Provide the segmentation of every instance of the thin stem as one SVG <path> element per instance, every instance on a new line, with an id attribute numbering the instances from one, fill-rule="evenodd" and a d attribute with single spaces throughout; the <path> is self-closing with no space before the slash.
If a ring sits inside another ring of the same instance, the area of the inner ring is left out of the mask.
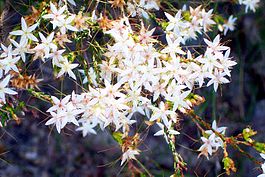
<path id="1" fill-rule="evenodd" d="M 144 169 L 148 176 L 153 177 L 153 176 L 148 170 L 139 160 L 135 159 L 135 160 L 141 167 L 142 168 Z"/>
<path id="2" fill-rule="evenodd" d="M 181 156 L 177 151 L 175 145 L 175 139 L 174 135 L 172 135 L 166 134 L 168 138 L 169 142 L 169 146 L 171 150 L 173 155 L 173 159 L 174 161 L 173 163 L 174 167 L 174 171 L 175 175 L 180 176 L 184 176 L 183 174 L 183 170 L 186 170 L 185 164 L 186 165 Z"/>

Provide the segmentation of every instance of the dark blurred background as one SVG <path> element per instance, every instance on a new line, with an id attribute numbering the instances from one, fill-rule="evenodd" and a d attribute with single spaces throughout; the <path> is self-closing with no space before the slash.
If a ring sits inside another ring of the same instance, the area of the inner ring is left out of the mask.
<path id="1" fill-rule="evenodd" d="M 60 134 L 44 125 L 48 116 L 34 109 L 21 118 L 22 122 L 18 125 L 15 121 L 10 121 L 5 128 L 0 128 L 0 177 L 85 177 L 118 176 L 130 176 L 127 167 L 120 167 L 120 160 L 121 152 L 118 145 L 107 132 L 99 132 L 98 136 L 93 135 L 89 135 L 83 139 L 80 133 L 75 132 L 75 127 L 70 125 Z M 229 32 L 227 36 L 223 37 L 223 40 L 229 40 L 228 45 L 231 47 L 232 55 L 238 64 L 234 68 L 232 74 L 232 80 L 230 84 L 223 85 L 217 94 L 213 92 L 213 88 L 205 88 L 199 93 L 206 98 L 206 102 L 197 108 L 197 113 L 210 122 L 216 119 L 219 126 L 228 126 L 227 135 L 236 135 L 244 128 L 249 125 L 259 132 L 255 139 L 264 142 L 265 138 L 264 134 L 265 120 L 265 19 L 264 2 L 262 2 L 260 7 L 256 13 L 251 13 L 243 15 L 238 19 L 235 32 Z M 181 125 L 183 133 L 177 138 L 178 150 L 188 164 L 188 169 L 186 176 L 194 177 L 199 176 L 215 177 L 219 175 L 225 176 L 221 161 L 222 157 L 222 152 L 216 153 L 209 161 L 204 157 L 197 158 L 198 154 L 196 151 L 201 145 L 199 141 L 200 134 L 192 122 L 184 118 Z M 145 140 L 141 146 L 142 154 L 139 159 L 154 176 L 170 176 L 173 171 L 171 154 L 165 141 L 162 137 L 152 137 L 156 129 L 151 129 Z M 2 14 L 0 24 L 1 39 L 3 42 L 9 31 L 20 22 L 20 15 L 30 11 L 30 4 L 26 1 L 14 0 L 6 1 L 0 0 L 0 10 Z M 245 177 L 254 177 L 261 173 L 261 170 L 251 161 L 229 148 L 229 151 L 235 161 L 238 172 L 230 176 Z M 49 106 L 45 103 L 31 98 L 27 103 L 45 112 Z M 48 67 L 42 65 L 42 71 L 46 74 L 40 88 L 44 89 L 48 87 L 50 77 Z M 239 10 L 239 6 L 231 8 L 229 3 L 225 4 L 218 10 L 226 15 Z M 259 154 L 250 150 L 249 151 L 252 155 L 260 159 Z M 53 86 L 58 87 L 61 83 L 51 83 Z M 70 83 L 71 81 L 64 80 L 65 83 Z"/>

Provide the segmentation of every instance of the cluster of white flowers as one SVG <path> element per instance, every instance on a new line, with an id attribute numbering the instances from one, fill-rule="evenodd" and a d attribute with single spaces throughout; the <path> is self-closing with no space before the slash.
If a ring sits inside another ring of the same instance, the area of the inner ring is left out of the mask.
<path id="1" fill-rule="evenodd" d="M 227 83 L 229 82 L 225 76 L 231 76 L 230 71 L 231 67 L 237 63 L 229 59 L 230 51 L 229 47 L 224 46 L 220 44 L 220 37 L 218 34 L 212 42 L 204 38 L 205 43 L 208 45 L 205 53 L 194 59 L 189 51 L 187 51 L 186 59 L 190 60 L 193 62 L 183 64 L 186 66 L 181 67 L 181 63 L 174 67 L 178 72 L 182 71 L 176 66 L 180 66 L 181 69 L 185 68 L 187 70 L 182 74 L 182 80 L 190 90 L 194 86 L 194 82 L 198 82 L 201 88 L 204 82 L 204 78 L 208 78 L 212 79 L 208 82 L 207 86 L 214 84 L 215 91 L 217 90 L 218 84 Z M 183 58 L 186 53 L 180 49 L 180 43 L 185 43 L 186 40 L 190 38 L 197 38 L 197 33 L 201 33 L 200 29 L 203 28 L 202 27 L 192 28 L 186 28 L 193 31 L 190 33 L 185 33 L 186 30 L 183 30 L 183 27 L 190 26 L 188 22 L 183 22 L 181 15 L 181 11 L 179 11 L 174 18 L 170 15 L 166 14 L 167 18 L 170 20 L 166 30 L 169 31 L 174 31 L 171 33 L 167 33 L 166 37 L 168 46 L 160 52 L 164 53 L 168 53 L 178 64 L 180 60 L 176 58 L 175 53 L 181 54 Z M 203 18 L 193 17 L 193 19 L 197 19 L 198 25 L 202 24 L 204 30 L 208 29 L 210 24 L 215 24 L 211 19 L 212 10 L 206 13 L 204 9 L 199 13 L 201 7 L 197 7 L 195 10 L 190 8 L 191 17 L 193 13 L 194 14 L 207 14 L 208 15 L 201 15 Z M 192 30 L 193 29 L 198 29 L 196 30 Z"/>
<path id="2" fill-rule="evenodd" d="M 256 9 L 258 6 L 260 2 L 260 0 L 239 0 L 239 4 L 242 5 L 242 4 L 245 5 L 245 11 L 247 14 L 248 10 L 250 10 L 254 12 L 256 11 Z"/>
<path id="3" fill-rule="evenodd" d="M 65 55 L 63 56 L 64 49 L 59 50 L 57 45 L 62 46 L 60 43 L 56 44 L 54 37 L 55 37 L 55 32 L 52 32 L 45 37 L 43 33 L 39 32 L 40 42 L 37 37 L 33 35 L 34 30 L 40 25 L 37 23 L 29 27 L 28 27 L 24 18 L 22 16 L 21 21 L 21 25 L 22 29 L 20 30 L 10 32 L 10 36 L 11 35 L 21 36 L 19 44 L 16 41 L 12 40 L 11 41 L 16 48 L 14 51 L 21 56 L 22 60 L 25 61 L 26 57 L 26 53 L 34 54 L 34 60 L 39 58 L 43 60 L 50 58 L 52 59 L 53 66 L 56 66 L 62 69 L 60 71 L 57 77 L 61 77 L 64 73 L 68 73 L 70 77 L 76 80 L 76 75 L 71 71 L 79 65 L 77 64 L 73 64 L 69 62 Z M 57 9 L 53 3 L 50 4 L 51 13 L 42 16 L 43 19 L 50 19 L 53 26 L 53 30 L 55 31 L 58 26 L 59 31 L 56 36 L 59 37 L 66 34 L 67 31 L 78 31 L 78 29 L 71 25 L 75 17 L 75 15 L 69 13 L 65 5 Z M 32 40 L 31 46 L 36 46 L 29 50 L 29 40 Z M 63 40 L 67 42 L 71 42 L 69 40 L 65 39 Z"/>
<path id="4" fill-rule="evenodd" d="M 212 153 L 217 151 L 219 147 L 223 148 L 223 140 L 218 136 L 214 133 L 213 130 L 221 134 L 225 134 L 226 127 L 217 127 L 215 119 L 212 124 L 212 130 L 206 130 L 205 133 L 208 137 L 209 138 L 203 137 L 201 137 L 201 141 L 202 140 L 204 144 L 200 147 L 198 151 L 201 151 L 200 155 L 204 155 L 208 158 L 207 159 L 209 158 L 208 155 L 212 156 Z"/>
<path id="5" fill-rule="evenodd" d="M 237 63 L 230 58 L 230 48 L 222 44 L 219 34 L 212 40 L 204 38 L 205 45 L 201 46 L 200 53 L 188 46 L 184 46 L 188 40 L 196 40 L 198 36 L 211 30 L 212 25 L 217 23 L 212 19 L 213 9 L 208 11 L 199 6 L 195 8 L 190 7 L 188 19 L 183 17 L 184 10 L 180 10 L 173 16 L 168 13 L 164 13 L 168 20 L 164 33 L 168 45 L 163 45 L 153 37 L 155 29 L 147 30 L 142 23 L 140 29 L 132 28 L 127 16 L 111 22 L 112 28 L 104 32 L 109 35 L 115 40 L 113 44 L 109 44 L 103 61 L 99 64 L 99 70 L 96 75 L 93 67 L 88 66 L 88 74 L 82 68 L 79 72 L 84 75 L 83 84 L 88 82 L 87 74 L 89 78 L 89 87 L 87 92 L 77 94 L 73 91 L 71 95 L 66 95 L 62 100 L 52 95 L 53 106 L 46 111 L 52 116 L 45 125 L 55 125 L 59 133 L 69 123 L 79 126 L 76 130 L 82 132 L 83 136 L 90 134 L 96 134 L 99 127 L 102 131 L 109 126 L 114 127 L 116 131 L 128 132 L 132 124 L 137 123 L 133 116 L 136 112 L 145 116 L 161 129 L 153 135 L 156 136 L 163 135 L 168 143 L 168 137 L 180 134 L 174 129 L 179 118 L 178 112 L 185 112 L 193 106 L 188 98 L 194 90 L 206 86 L 213 85 L 216 92 L 220 84 L 230 83 L 231 69 Z M 51 59 L 53 67 L 61 69 L 56 77 L 60 77 L 66 73 L 76 81 L 76 76 L 72 70 L 80 65 L 67 60 L 65 44 L 71 42 L 67 37 L 67 33 L 81 31 L 83 27 L 74 24 L 78 17 L 67 10 L 67 2 L 76 5 L 73 0 L 64 0 L 59 3 L 58 7 L 50 2 L 50 10 L 48 14 L 43 15 L 37 23 L 29 27 L 22 16 L 21 21 L 21 30 L 17 30 L 10 33 L 11 37 L 19 36 L 19 41 L 11 39 L 11 44 L 7 47 L 1 44 L 2 51 L 0 55 L 0 78 L 4 78 L 0 83 L 0 100 L 5 103 L 5 94 L 17 94 L 16 92 L 6 87 L 10 79 L 9 71 L 19 72 L 16 63 L 21 59 L 24 63 L 28 55 L 34 55 L 33 59 L 40 59 L 46 62 Z M 138 4 L 134 1 L 127 2 L 127 9 L 132 17 L 139 15 L 148 18 L 147 11 L 152 9 L 159 10 L 158 2 L 154 0 L 140 0 Z M 204 143 L 199 150 L 206 156 L 210 155 L 223 145 L 222 139 L 216 136 L 213 131 L 207 130 L 208 137 L 201 138 Z M 130 159 L 135 159 L 135 155 L 139 155 L 139 149 L 127 148 L 123 155 L 121 164 Z M 51 23 L 53 31 L 49 34 L 34 31 L 40 26 L 40 21 L 46 21 Z M 236 18 L 230 16 L 227 22 L 223 23 L 222 30 L 226 36 L 228 30 L 234 31 Z M 253 11 L 257 5 L 246 0 L 240 1 Z M 226 127 L 217 128 L 215 120 L 211 128 L 223 135 Z"/>
<path id="6" fill-rule="evenodd" d="M 120 88 L 120 84 L 112 85 L 105 80 L 105 89 L 99 89 L 101 88 L 94 89 L 91 87 L 87 93 L 77 94 L 73 93 L 60 100 L 56 97 L 52 97 L 54 104 L 47 112 L 51 112 L 50 113 L 52 117 L 45 125 L 55 124 L 58 132 L 60 133 L 61 129 L 68 123 L 73 123 L 78 126 L 81 122 L 81 126 L 76 131 L 83 131 L 83 136 L 85 136 L 89 133 L 96 134 L 96 130 L 92 129 L 99 125 L 102 130 L 110 124 L 115 125 L 117 131 L 122 128 L 123 133 L 129 125 L 135 123 L 135 120 L 131 120 L 131 116 L 128 116 L 130 109 L 126 104 L 128 102 L 126 96 L 118 90 Z M 77 122 L 77 117 L 79 119 Z"/>
<path id="7" fill-rule="evenodd" d="M 17 94 L 18 93 L 14 91 L 7 87 L 10 81 L 11 77 L 10 72 L 12 71 L 18 73 L 19 73 L 19 71 L 17 67 L 17 63 L 21 60 L 20 59 L 24 62 L 25 62 L 25 53 L 27 50 L 27 37 L 31 36 L 30 31 L 28 34 L 23 36 L 21 40 L 20 44 L 19 44 L 15 41 L 11 39 L 11 44 L 7 46 L 1 43 L 0 58 L 0 79 L 3 79 L 0 83 L 0 106 L 4 106 L 2 105 L 6 103 L 6 94 L 13 95 Z M 36 27 L 32 27 L 32 29 L 34 28 Z M 12 48 L 15 47 L 15 49 Z"/>
<path id="8" fill-rule="evenodd" d="M 148 117 L 150 121 L 158 122 L 158 126 L 162 129 L 154 135 L 165 135 L 164 131 L 175 136 L 180 133 L 174 130 L 174 125 L 178 119 L 177 110 L 184 112 L 192 106 L 187 98 L 194 88 L 202 87 L 208 79 L 207 86 L 214 84 L 214 90 L 217 91 L 218 85 L 230 82 L 226 77 L 230 77 L 230 71 L 236 63 L 229 58 L 230 52 L 229 47 L 223 46 L 220 42 L 220 37 L 218 34 L 213 42 L 204 39 L 207 47 L 204 53 L 195 57 L 189 50 L 184 51 L 181 46 L 182 41 L 194 37 L 195 34 L 190 35 L 182 33 L 181 37 L 174 39 L 167 35 L 167 45 L 161 49 L 154 48 L 157 42 L 152 36 L 155 29 L 149 31 L 145 29 L 143 24 L 139 33 L 133 31 L 127 18 L 116 21 L 113 21 L 112 28 L 104 33 L 111 35 L 115 39 L 115 43 L 108 47 L 108 52 L 104 55 L 108 58 L 100 64 L 100 76 L 99 80 L 103 83 L 104 87 L 89 88 L 89 92 L 78 95 L 74 94 L 66 97 L 61 101 L 53 96 L 54 106 L 49 111 L 52 117 L 45 125 L 56 124 L 58 132 L 68 123 L 81 124 L 77 130 L 82 131 L 84 136 L 90 133 L 96 134 L 95 128 L 99 126 L 102 130 L 110 125 L 115 126 L 115 130 L 128 131 L 130 125 L 137 121 L 131 118 L 137 112 Z M 167 33 L 172 30 L 177 37 L 184 25 L 179 15 L 181 11 L 180 10 L 176 16 L 171 18 L 170 14 L 165 14 L 170 20 Z M 212 11 L 206 12 L 202 10 L 200 19 L 197 20 L 206 31 L 213 22 L 210 18 Z M 195 11 L 201 9 L 196 7 Z M 62 109 L 58 109 L 61 105 Z M 195 30 L 194 33 L 199 31 Z"/>
<path id="9" fill-rule="evenodd" d="M 216 23 L 213 21 L 212 16 L 213 9 L 206 11 L 205 9 L 201 9 L 201 6 L 196 7 L 198 8 L 193 9 L 191 6 L 189 9 L 190 14 L 190 18 L 189 21 L 185 20 L 182 16 L 182 10 L 178 11 L 175 16 L 170 15 L 169 13 L 165 13 L 165 14 L 169 21 L 169 25 L 166 28 L 166 30 L 167 38 L 171 38 L 173 41 L 177 39 L 182 43 L 185 44 L 185 42 L 189 39 L 196 39 L 198 34 L 202 34 L 203 30 L 205 32 L 209 31 L 210 27 Z"/>
<path id="10" fill-rule="evenodd" d="M 189 20 L 184 20 L 182 16 L 181 17 L 181 13 L 186 11 L 186 4 L 174 17 L 167 13 L 165 13 L 165 14 L 168 19 L 170 24 L 167 28 L 167 35 L 171 35 L 171 37 L 177 36 L 178 37 L 182 36 L 182 41 L 184 44 L 186 40 L 191 38 L 196 39 L 197 35 L 198 34 L 202 34 L 203 31 L 206 32 L 210 29 L 211 25 L 212 25 L 216 24 L 212 18 L 213 14 L 212 15 L 213 9 L 209 10 L 208 12 L 200 6 L 194 9 L 190 6 L 189 13 L 190 11 L 190 16 Z M 147 11 L 152 9 L 159 10 L 159 7 L 157 1 L 153 0 L 141 0 L 138 5 L 135 1 L 130 2 L 130 0 L 127 4 L 127 9 L 129 14 L 133 17 L 137 15 L 141 15 L 145 18 L 149 18 Z M 220 31 L 225 33 L 223 34 L 226 35 L 228 31 L 228 30 L 233 31 L 234 31 L 236 18 L 231 15 L 228 20 L 224 22 L 224 24 L 219 26 Z M 173 31 L 174 33 L 171 32 Z"/>
<path id="11" fill-rule="evenodd" d="M 78 29 L 71 25 L 71 24 L 75 17 L 75 15 L 71 14 L 67 11 L 67 7 L 66 5 L 57 10 L 56 6 L 52 3 L 50 3 L 50 5 L 51 13 L 43 16 L 44 19 L 51 19 L 51 23 L 53 24 L 53 29 L 56 29 L 54 28 L 59 27 L 61 33 L 64 34 L 68 31 L 66 30 L 74 31 L 78 31 Z M 68 13 L 68 16 L 65 14 Z"/>
<path id="12" fill-rule="evenodd" d="M 21 21 L 21 30 L 18 30 L 10 32 L 10 36 L 20 36 L 16 40 L 10 39 L 10 44 L 7 46 L 1 43 L 0 60 L 0 79 L 4 79 L 0 83 L 0 98 L 1 104 L 6 103 L 5 94 L 14 95 L 18 93 L 8 88 L 7 87 L 11 77 L 10 72 L 13 71 L 19 73 L 17 66 L 17 64 L 21 59 L 24 63 L 26 60 L 26 56 L 29 54 L 35 55 L 33 59 L 41 58 L 43 60 L 48 58 L 52 58 L 52 63 L 62 69 L 61 70 L 58 75 L 59 78 L 62 75 L 67 72 L 74 80 L 76 77 L 72 71 L 72 69 L 77 67 L 79 64 L 73 64 L 69 63 L 66 57 L 62 55 L 65 50 L 58 50 L 57 44 L 55 42 L 54 36 L 55 32 L 53 32 L 46 37 L 43 33 L 39 32 L 40 42 L 38 38 L 34 34 L 35 30 L 39 27 L 39 23 L 33 24 L 32 26 L 28 26 L 24 18 L 22 16 Z M 51 10 L 51 14 L 44 15 L 43 18 L 52 20 L 53 28 L 55 31 L 58 26 L 60 32 L 56 33 L 58 37 L 65 34 L 67 30 L 74 31 L 79 31 L 75 27 L 70 25 L 75 17 L 75 15 L 69 13 L 66 6 L 62 6 L 61 8 L 57 9 L 53 3 L 50 3 Z M 65 38 L 64 41 L 57 42 L 61 46 L 61 42 L 71 42 Z"/>
<path id="13" fill-rule="evenodd" d="M 127 9 L 129 14 L 133 17 L 134 17 L 138 14 L 143 16 L 145 18 L 149 18 L 149 16 L 147 12 L 146 11 L 154 9 L 157 10 L 159 10 L 159 8 L 158 4 L 156 0 L 140 0 L 138 4 L 137 2 L 133 0 L 128 2 L 127 3 Z"/>

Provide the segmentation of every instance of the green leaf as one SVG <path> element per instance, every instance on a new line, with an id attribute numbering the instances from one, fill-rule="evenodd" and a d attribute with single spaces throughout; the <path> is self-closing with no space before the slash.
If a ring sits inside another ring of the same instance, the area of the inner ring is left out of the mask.
<path id="1" fill-rule="evenodd" d="M 120 132 L 114 132 L 112 135 L 115 141 L 116 141 L 120 144 L 118 145 L 122 145 L 123 144 L 122 135 L 124 135 Z"/>
<path id="2" fill-rule="evenodd" d="M 265 153 L 265 143 L 255 142 L 254 144 L 254 148 L 258 151 L 262 153 Z"/>
<path id="3" fill-rule="evenodd" d="M 169 24 L 170 23 L 164 21 L 160 23 L 163 30 L 167 29 L 166 28 Z"/>
<path id="4" fill-rule="evenodd" d="M 146 174 L 142 173 L 141 172 L 140 177 L 147 177 Z"/>
<path id="5" fill-rule="evenodd" d="M 229 175 L 230 175 L 231 171 L 236 172 L 237 170 L 235 166 L 234 162 L 231 158 L 227 157 L 224 157 L 222 161 L 224 165 L 224 169 L 226 170 L 226 174 Z"/>
<path id="6" fill-rule="evenodd" d="M 225 20 L 222 16 L 218 15 L 215 15 L 214 17 L 214 21 L 218 24 L 226 22 L 225 21 Z"/>
<path id="7" fill-rule="evenodd" d="M 183 17 L 186 21 L 190 21 L 191 17 L 190 12 L 188 11 L 184 11 L 183 13 Z"/>
<path id="8" fill-rule="evenodd" d="M 243 134 L 243 138 L 247 141 L 250 142 L 248 141 L 252 141 L 250 137 L 251 137 L 257 134 L 257 132 L 248 127 L 249 128 L 244 129 L 242 133 Z"/>

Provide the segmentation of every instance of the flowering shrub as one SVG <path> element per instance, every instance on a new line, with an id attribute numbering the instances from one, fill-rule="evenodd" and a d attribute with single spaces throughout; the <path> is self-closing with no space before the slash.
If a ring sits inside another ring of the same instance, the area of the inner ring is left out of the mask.
<path id="1" fill-rule="evenodd" d="M 142 0 L 138 1 L 130 0 L 126 2 L 121 0 L 91 2 L 89 11 L 85 11 L 86 6 L 80 8 L 74 0 L 66 1 L 52 1 L 48 3 L 40 3 L 35 13 L 21 18 L 21 25 L 10 32 L 10 39 L 6 44 L 1 44 L 0 76 L 2 80 L 0 84 L 1 92 L 0 96 L 3 113 L 2 123 L 4 126 L 11 117 L 19 122 L 18 114 L 24 106 L 22 102 L 18 101 L 18 93 L 24 90 L 35 97 L 53 104 L 46 112 L 50 114 L 49 120 L 45 124 L 56 128 L 59 134 L 68 124 L 74 124 L 84 137 L 90 134 L 95 134 L 99 131 L 108 130 L 121 147 L 122 153 L 120 165 L 124 165 L 134 160 L 141 164 L 136 158 L 141 154 L 138 143 L 143 140 L 141 134 L 133 131 L 133 125 L 142 122 L 149 128 L 155 126 L 160 129 L 153 136 L 163 136 L 171 149 L 174 159 L 174 176 L 183 176 L 188 165 L 177 151 L 175 147 L 178 135 L 183 133 L 179 127 L 181 119 L 188 117 L 193 121 L 200 131 L 202 144 L 198 150 L 198 156 L 204 155 L 208 159 L 219 150 L 223 152 L 223 164 L 227 174 L 237 171 L 234 162 L 229 156 L 226 147 L 231 146 L 241 153 L 259 164 L 262 164 L 242 149 L 241 145 L 253 147 L 265 158 L 265 144 L 256 141 L 251 137 L 258 133 L 248 127 L 236 136 L 228 136 L 224 133 L 228 127 L 218 127 L 215 120 L 211 124 L 195 114 L 194 108 L 204 102 L 204 97 L 197 94 L 197 90 L 212 86 L 215 92 L 219 91 L 221 86 L 231 81 L 231 72 L 236 63 L 230 55 L 230 49 L 221 38 L 236 29 L 236 21 L 241 15 L 233 14 L 228 17 L 223 17 L 217 10 L 212 8 L 214 2 L 207 5 L 184 5 L 179 9 L 171 8 L 175 5 L 169 1 Z M 42 82 L 42 78 L 27 74 L 25 67 L 36 60 L 40 60 L 44 63 L 50 63 L 56 80 L 67 77 L 73 80 L 82 88 L 83 92 L 72 92 L 59 95 L 50 95 L 38 89 L 38 83 Z M 260 1 L 240 0 L 236 2 L 231 0 L 231 4 L 245 6 L 245 12 L 255 11 Z M 102 12 L 102 4 L 112 7 L 117 14 L 106 9 Z M 101 33 L 101 41 L 94 40 L 97 33 Z M 157 16 L 156 11 L 162 11 L 163 16 Z M 87 50 L 91 53 L 89 57 L 83 52 Z M 81 76 L 83 81 L 78 80 Z M 262 169 L 264 173 L 264 163 Z"/>

